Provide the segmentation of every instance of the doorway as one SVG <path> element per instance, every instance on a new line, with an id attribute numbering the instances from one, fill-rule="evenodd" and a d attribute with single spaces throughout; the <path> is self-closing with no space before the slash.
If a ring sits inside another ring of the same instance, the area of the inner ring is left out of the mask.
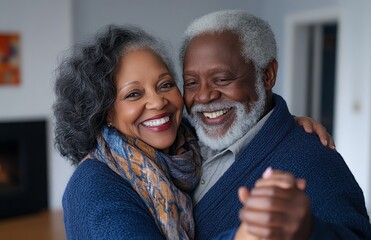
<path id="1" fill-rule="evenodd" d="M 305 115 L 312 117 L 322 123 L 330 134 L 333 134 L 334 116 L 335 87 L 336 83 L 335 77 L 336 67 L 337 30 L 337 23 L 327 23 L 323 24 L 312 24 L 307 27 L 308 35 L 308 55 L 306 77 L 307 94 L 306 98 Z"/>
<path id="2" fill-rule="evenodd" d="M 333 136 L 334 130 L 335 115 L 334 112 L 336 104 L 336 85 L 338 33 L 338 23 L 336 15 L 333 12 L 329 13 L 323 12 L 319 14 L 305 14 L 289 17 L 286 22 L 286 29 L 288 38 L 286 42 L 286 71 L 287 77 L 284 89 L 290 110 L 294 115 L 301 116 L 309 116 L 321 122 L 326 128 L 329 133 Z"/>

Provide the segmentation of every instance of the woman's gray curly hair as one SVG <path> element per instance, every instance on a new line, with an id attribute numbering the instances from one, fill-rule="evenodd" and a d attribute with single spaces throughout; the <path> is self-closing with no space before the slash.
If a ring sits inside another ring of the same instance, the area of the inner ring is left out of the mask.
<path id="1" fill-rule="evenodd" d="M 116 90 L 115 79 L 119 66 L 122 55 L 128 52 L 138 49 L 149 49 L 159 55 L 167 66 L 174 78 L 176 77 L 174 67 L 163 43 L 151 35 L 137 27 L 128 25 L 122 26 L 108 25 L 91 40 L 79 45 L 72 49 L 72 53 L 62 61 L 56 71 L 56 79 L 55 86 L 56 100 L 53 107 L 56 124 L 55 129 L 55 146 L 63 156 L 70 160 L 74 164 L 78 163 L 92 150 L 97 146 L 96 138 L 100 132 L 102 127 L 105 123 L 108 110 L 110 109 L 116 98 Z"/>
<path id="2" fill-rule="evenodd" d="M 277 48 L 274 33 L 273 33 L 269 24 L 263 20 L 242 10 L 224 10 L 211 13 L 193 21 L 185 31 L 180 51 L 179 58 L 181 65 L 183 64 L 185 52 L 188 45 L 193 38 L 204 33 L 213 33 L 227 31 L 232 31 L 238 34 L 242 45 L 242 51 L 241 55 L 245 58 L 246 62 L 252 61 L 257 69 L 265 69 L 269 62 L 277 58 Z"/>

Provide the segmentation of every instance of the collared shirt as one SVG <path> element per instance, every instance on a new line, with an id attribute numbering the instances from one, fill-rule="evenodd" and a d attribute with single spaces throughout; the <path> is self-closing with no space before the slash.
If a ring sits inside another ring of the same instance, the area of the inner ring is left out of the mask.
<path id="1" fill-rule="evenodd" d="M 244 147 L 248 145 L 260 130 L 273 111 L 273 109 L 267 114 L 252 128 L 241 138 L 229 147 L 221 151 L 212 150 L 199 142 L 201 154 L 204 160 L 202 166 L 202 170 L 201 179 L 198 185 L 193 194 L 193 201 L 196 205 L 207 192 L 219 179 L 227 170 L 234 162 L 237 155 Z"/>

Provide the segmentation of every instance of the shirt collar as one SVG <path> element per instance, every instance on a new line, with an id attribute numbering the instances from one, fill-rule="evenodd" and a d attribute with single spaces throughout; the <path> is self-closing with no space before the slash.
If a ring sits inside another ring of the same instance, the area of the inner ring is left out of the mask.
<path id="1" fill-rule="evenodd" d="M 261 129 L 267 120 L 270 116 L 273 111 L 273 109 L 269 112 L 251 128 L 246 134 L 229 147 L 227 149 L 231 151 L 234 155 L 235 156 L 246 146 L 249 144 Z"/>

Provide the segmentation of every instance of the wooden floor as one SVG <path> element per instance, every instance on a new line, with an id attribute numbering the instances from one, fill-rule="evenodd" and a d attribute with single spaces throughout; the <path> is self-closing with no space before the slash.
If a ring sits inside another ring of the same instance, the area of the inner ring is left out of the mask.
<path id="1" fill-rule="evenodd" d="M 63 215 L 61 211 L 49 212 L 51 211 L 45 211 L 39 213 L 27 215 L 20 217 L 11 218 L 11 219 L 0 220 L 0 239 L 5 240 L 66 240 L 64 229 L 63 219 Z"/>

